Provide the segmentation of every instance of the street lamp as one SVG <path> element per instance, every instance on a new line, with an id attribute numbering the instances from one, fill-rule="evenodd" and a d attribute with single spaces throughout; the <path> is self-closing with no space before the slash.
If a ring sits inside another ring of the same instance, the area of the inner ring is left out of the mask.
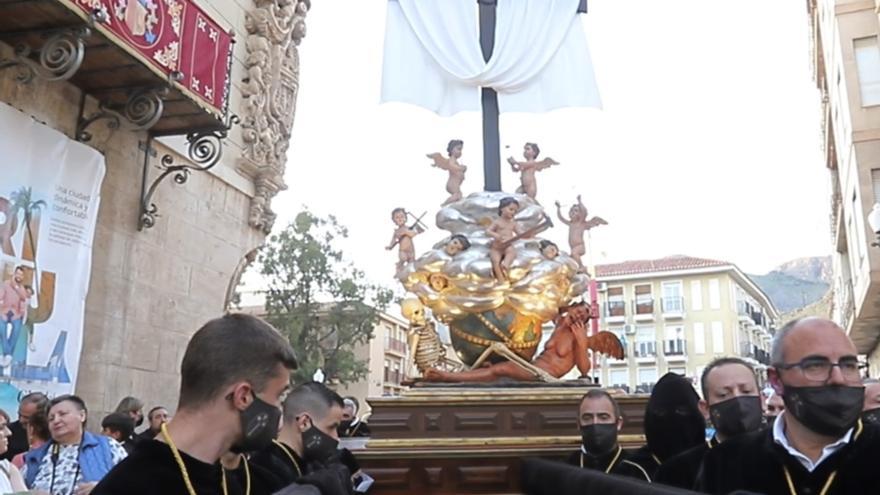
<path id="1" fill-rule="evenodd" d="M 876 240 L 872 242 L 872 246 L 880 246 L 880 203 L 875 203 L 872 210 L 867 217 L 868 222 L 872 230 L 875 234 Z"/>

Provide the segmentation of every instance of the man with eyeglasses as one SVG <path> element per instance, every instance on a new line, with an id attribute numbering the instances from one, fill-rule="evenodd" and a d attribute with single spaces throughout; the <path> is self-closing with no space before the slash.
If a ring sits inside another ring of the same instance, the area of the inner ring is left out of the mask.
<path id="1" fill-rule="evenodd" d="M 880 454 L 880 431 L 876 426 L 864 425 L 860 419 L 864 398 L 862 379 L 863 364 L 858 361 L 856 348 L 843 330 L 830 320 L 811 317 L 791 321 L 775 334 L 771 352 L 772 366 L 768 370 L 768 378 L 775 391 L 782 396 L 786 407 L 774 423 L 772 428 L 731 438 L 706 454 L 696 488 L 704 493 L 725 494 L 738 490 L 770 494 L 804 495 L 875 494 L 880 484 L 880 470 L 876 464 Z"/>

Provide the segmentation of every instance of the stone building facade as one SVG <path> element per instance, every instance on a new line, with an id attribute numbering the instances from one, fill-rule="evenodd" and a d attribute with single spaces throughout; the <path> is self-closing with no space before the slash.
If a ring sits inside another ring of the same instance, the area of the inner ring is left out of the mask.
<path id="1" fill-rule="evenodd" d="M 305 33 L 305 20 L 310 0 L 203 0 L 197 3 L 209 16 L 234 32 L 228 109 L 242 120 L 230 129 L 224 142 L 222 159 L 207 172 L 192 171 L 185 184 L 175 184 L 172 177 L 158 185 L 152 201 L 159 209 L 152 228 L 139 229 L 146 142 L 152 141 L 153 156 L 149 156 L 147 187 L 161 171 L 160 156 L 171 155 L 176 163 L 189 163 L 184 139 L 176 137 L 149 139 L 148 131 L 132 131 L 125 128 L 111 129 L 99 122 L 90 127 L 91 139 L 86 143 L 105 155 L 106 169 L 94 241 L 90 286 L 85 306 L 84 334 L 76 391 L 88 402 L 94 418 L 114 409 L 120 399 L 128 394 L 142 398 L 148 406 L 162 404 L 173 410 L 178 392 L 180 360 L 190 336 L 206 321 L 221 314 L 238 279 L 255 249 L 261 245 L 275 218 L 270 205 L 273 196 L 284 187 L 283 177 L 298 86 L 298 46 Z M 0 75 L 0 100 L 75 140 L 82 97 L 86 114 L 98 108 L 98 100 L 73 82 L 34 80 L 26 84 L 16 80 L 15 70 L 1 70 Z M 13 46 L 0 41 L 0 61 L 13 59 Z M 85 57 L 100 57 L 100 50 L 87 51 Z"/>

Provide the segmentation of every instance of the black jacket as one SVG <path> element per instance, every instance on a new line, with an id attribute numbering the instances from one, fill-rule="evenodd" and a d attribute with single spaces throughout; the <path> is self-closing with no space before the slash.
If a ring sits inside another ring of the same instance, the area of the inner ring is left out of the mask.
<path id="1" fill-rule="evenodd" d="M 786 494 L 791 492 L 786 477 L 786 471 L 790 477 L 795 492 L 801 494 L 819 494 L 830 481 L 826 495 L 845 495 L 876 494 L 880 485 L 880 470 L 877 463 L 880 458 L 880 425 L 863 425 L 859 422 L 849 443 L 824 460 L 813 472 L 809 472 L 781 446 L 774 442 L 771 429 L 741 435 L 726 441 L 706 454 L 696 485 L 697 490 L 712 494 L 725 494 L 738 490 L 769 494 Z"/>
<path id="2" fill-rule="evenodd" d="M 599 470 L 599 471 L 649 482 L 651 481 L 649 474 L 639 465 L 629 460 L 629 455 L 618 446 L 618 447 L 607 454 L 595 457 L 584 453 L 580 449 L 569 456 L 567 463 L 571 465 L 589 469 Z"/>

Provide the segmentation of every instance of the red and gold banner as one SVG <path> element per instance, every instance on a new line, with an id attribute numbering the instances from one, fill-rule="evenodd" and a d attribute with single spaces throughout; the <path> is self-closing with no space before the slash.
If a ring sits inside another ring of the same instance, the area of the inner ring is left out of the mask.
<path id="1" fill-rule="evenodd" d="M 66 5 L 73 6 L 87 15 L 97 10 L 105 11 L 107 21 L 95 27 L 102 33 L 158 72 L 166 76 L 175 71 L 181 72 L 183 78 L 175 84 L 205 108 L 219 115 L 224 115 L 227 103 L 229 83 L 229 59 L 232 46 L 232 35 L 213 20 L 191 0 L 60 0 Z"/>

